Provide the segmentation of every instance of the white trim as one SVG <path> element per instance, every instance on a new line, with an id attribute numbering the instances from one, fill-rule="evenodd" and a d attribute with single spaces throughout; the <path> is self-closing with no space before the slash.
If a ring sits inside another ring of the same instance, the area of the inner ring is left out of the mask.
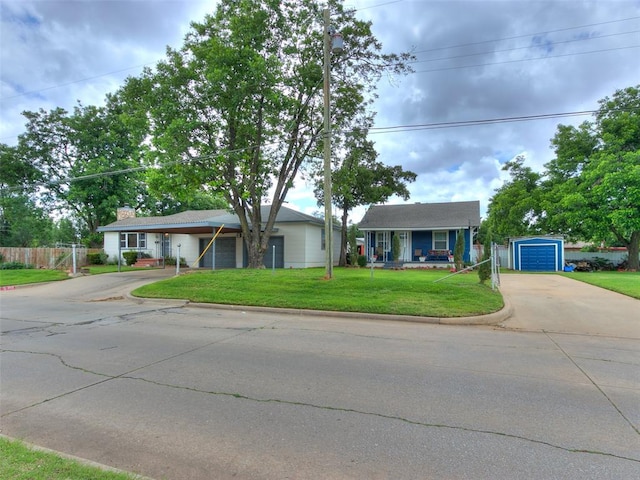
<path id="1" fill-rule="evenodd" d="M 435 230 L 434 232 L 433 230 L 432 241 L 432 249 L 435 250 L 450 250 L 449 245 L 449 231 L 447 230 Z M 435 243 L 436 241 L 435 237 L 437 233 L 444 233 L 445 235 L 446 245 L 444 248 L 436 247 Z"/>
<path id="2" fill-rule="evenodd" d="M 559 244 L 555 242 L 550 243 L 539 243 L 527 244 L 519 243 L 517 244 L 518 248 L 518 256 L 519 260 L 518 265 L 518 270 L 522 272 L 522 248 L 525 247 L 554 246 L 554 271 L 559 271 L 558 266 L 559 261 L 559 257 L 558 250 Z M 515 248 L 514 251 L 514 267 L 516 262 L 515 261 Z"/>

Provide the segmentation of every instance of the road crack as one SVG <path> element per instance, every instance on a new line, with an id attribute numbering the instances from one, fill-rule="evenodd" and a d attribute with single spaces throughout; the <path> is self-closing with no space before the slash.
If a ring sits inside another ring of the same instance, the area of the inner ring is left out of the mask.
<path id="1" fill-rule="evenodd" d="M 229 392 L 223 392 L 204 390 L 193 387 L 174 385 L 138 377 L 125 375 L 118 378 L 144 382 L 159 386 L 209 395 L 229 397 L 241 400 L 263 403 L 270 403 L 318 409 L 320 410 L 350 413 L 375 417 L 387 420 L 399 421 L 408 424 L 422 427 L 446 429 L 472 433 L 484 434 L 523 441 L 545 446 L 571 453 L 598 455 L 639 463 L 640 458 L 634 458 L 607 452 L 585 449 L 566 447 L 542 440 L 504 432 L 453 425 L 424 422 L 403 417 L 376 412 L 371 412 L 349 408 L 272 398 L 262 398 L 252 397 L 244 394 Z"/>
<path id="2" fill-rule="evenodd" d="M 582 367 L 575 361 L 573 357 L 566 352 L 547 332 L 544 332 L 547 337 L 566 357 L 590 382 L 606 399 L 610 404 L 633 430 L 636 434 L 640 435 L 640 431 L 626 415 L 622 411 L 610 397 L 606 393 Z"/>

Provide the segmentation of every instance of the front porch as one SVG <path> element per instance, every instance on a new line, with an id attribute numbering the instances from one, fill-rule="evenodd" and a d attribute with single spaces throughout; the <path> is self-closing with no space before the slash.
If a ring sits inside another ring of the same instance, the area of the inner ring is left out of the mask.
<path id="1" fill-rule="evenodd" d="M 400 261 L 396 262 L 374 261 L 367 264 L 368 269 L 372 267 L 377 268 L 395 268 L 428 269 L 449 269 L 453 266 L 453 262 L 443 261 Z"/>

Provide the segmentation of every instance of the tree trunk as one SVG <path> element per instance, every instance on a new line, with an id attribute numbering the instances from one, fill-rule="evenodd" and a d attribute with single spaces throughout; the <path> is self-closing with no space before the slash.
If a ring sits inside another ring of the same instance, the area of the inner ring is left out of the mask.
<path id="1" fill-rule="evenodd" d="M 628 266 L 629 270 L 633 271 L 637 271 L 640 269 L 639 266 L 640 236 L 640 231 L 636 231 L 632 233 L 630 241 L 627 246 L 628 252 Z"/>
<path id="2" fill-rule="evenodd" d="M 340 254 L 339 261 L 338 265 L 342 267 L 346 266 L 347 262 L 346 261 L 346 256 L 347 234 L 347 230 L 348 210 L 343 208 L 343 212 L 341 222 L 340 250 Z"/>

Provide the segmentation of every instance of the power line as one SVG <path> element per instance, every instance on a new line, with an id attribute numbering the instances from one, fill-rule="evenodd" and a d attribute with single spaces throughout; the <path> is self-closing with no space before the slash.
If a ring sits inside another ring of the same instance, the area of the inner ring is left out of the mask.
<path id="1" fill-rule="evenodd" d="M 538 57 L 521 59 L 496 62 L 449 67 L 445 67 L 433 69 L 416 71 L 410 73 L 425 73 L 443 71 L 454 70 L 466 68 L 490 66 L 497 65 L 515 63 L 539 60 L 544 60 L 548 59 L 559 58 L 597 53 L 601 53 L 636 48 L 640 47 L 640 45 L 631 45 L 627 46 L 583 52 L 579 52 L 564 54 L 549 56 Z"/>
<path id="2" fill-rule="evenodd" d="M 555 42 L 551 42 L 540 45 L 531 45 L 498 50 L 486 51 L 475 53 L 445 57 L 441 57 L 423 60 L 418 60 L 408 63 L 423 63 L 464 58 L 489 54 L 508 52 L 512 51 L 530 49 L 550 46 L 582 41 L 592 40 L 605 38 L 615 36 L 631 34 L 640 32 L 640 30 L 633 30 L 635 31 L 624 32 L 598 36 L 594 37 L 582 38 L 568 40 Z"/>
<path id="3" fill-rule="evenodd" d="M 447 128 L 496 124 L 549 119 L 591 115 L 597 112 L 593 110 L 588 111 L 582 111 L 558 113 L 495 118 L 488 119 L 448 122 L 442 122 L 422 124 L 404 125 L 385 127 L 373 127 L 369 129 L 369 134 L 381 134 L 402 132 L 418 130 L 440 129 Z"/>
<path id="4" fill-rule="evenodd" d="M 593 110 L 588 111 L 581 111 L 532 115 L 449 122 L 391 126 L 385 127 L 373 127 L 369 129 L 369 134 L 390 134 L 410 131 L 452 128 L 518 122 L 591 115 L 598 111 Z M 97 178 L 106 177 L 154 169 L 159 169 L 181 164 L 185 164 L 210 159 L 216 156 L 224 156 L 257 148 L 257 144 L 241 148 L 218 152 L 218 153 L 180 159 L 152 165 L 132 167 L 118 170 L 97 173 L 45 182 L 35 182 L 36 185 L 44 187 Z M 20 191 L 23 187 L 10 187 L 5 191 Z M 350 133 L 359 129 L 341 131 L 341 133 Z M 277 141 L 264 146 L 277 146 Z M 322 138 L 322 134 L 316 135 L 317 139 Z"/>
<path id="5" fill-rule="evenodd" d="M 515 36 L 499 38 L 497 39 L 480 41 L 434 48 L 417 51 L 412 53 L 422 53 L 427 52 L 471 46 L 508 40 L 543 35 L 565 31 L 602 25 L 616 23 L 633 20 L 640 19 L 640 16 L 635 16 L 622 19 L 577 26 L 558 29 Z"/>
<path id="6" fill-rule="evenodd" d="M 622 19 L 564 28 L 528 34 L 469 43 L 439 47 L 413 52 L 414 54 L 477 45 L 501 41 L 559 32 L 601 25 L 616 23 L 638 19 L 640 16 L 635 16 Z M 36 89 L 6 97 L 0 97 L 0 101 L 3 101 L 54 89 L 96 79 L 134 69 L 155 64 L 154 62 L 129 67 L 64 83 L 50 86 L 39 89 Z M 363 10 L 401 2 L 402 0 L 397 0 L 362 8 L 356 10 Z M 440 58 L 442 60 L 459 57 Z M 460 69 L 466 67 L 456 67 Z M 6 139 L 15 137 L 5 137 Z M 543 57 L 547 59 L 552 57 Z"/>
<path id="7" fill-rule="evenodd" d="M 110 72 L 68 82 L 39 89 L 20 93 L 12 96 L 5 97 L 1 97 L 0 100 L 1 101 L 12 99 L 24 96 L 58 88 L 75 84 L 107 76 L 126 71 L 131 70 L 150 65 L 153 63 L 147 63 L 139 65 L 136 66 L 128 67 Z"/>

